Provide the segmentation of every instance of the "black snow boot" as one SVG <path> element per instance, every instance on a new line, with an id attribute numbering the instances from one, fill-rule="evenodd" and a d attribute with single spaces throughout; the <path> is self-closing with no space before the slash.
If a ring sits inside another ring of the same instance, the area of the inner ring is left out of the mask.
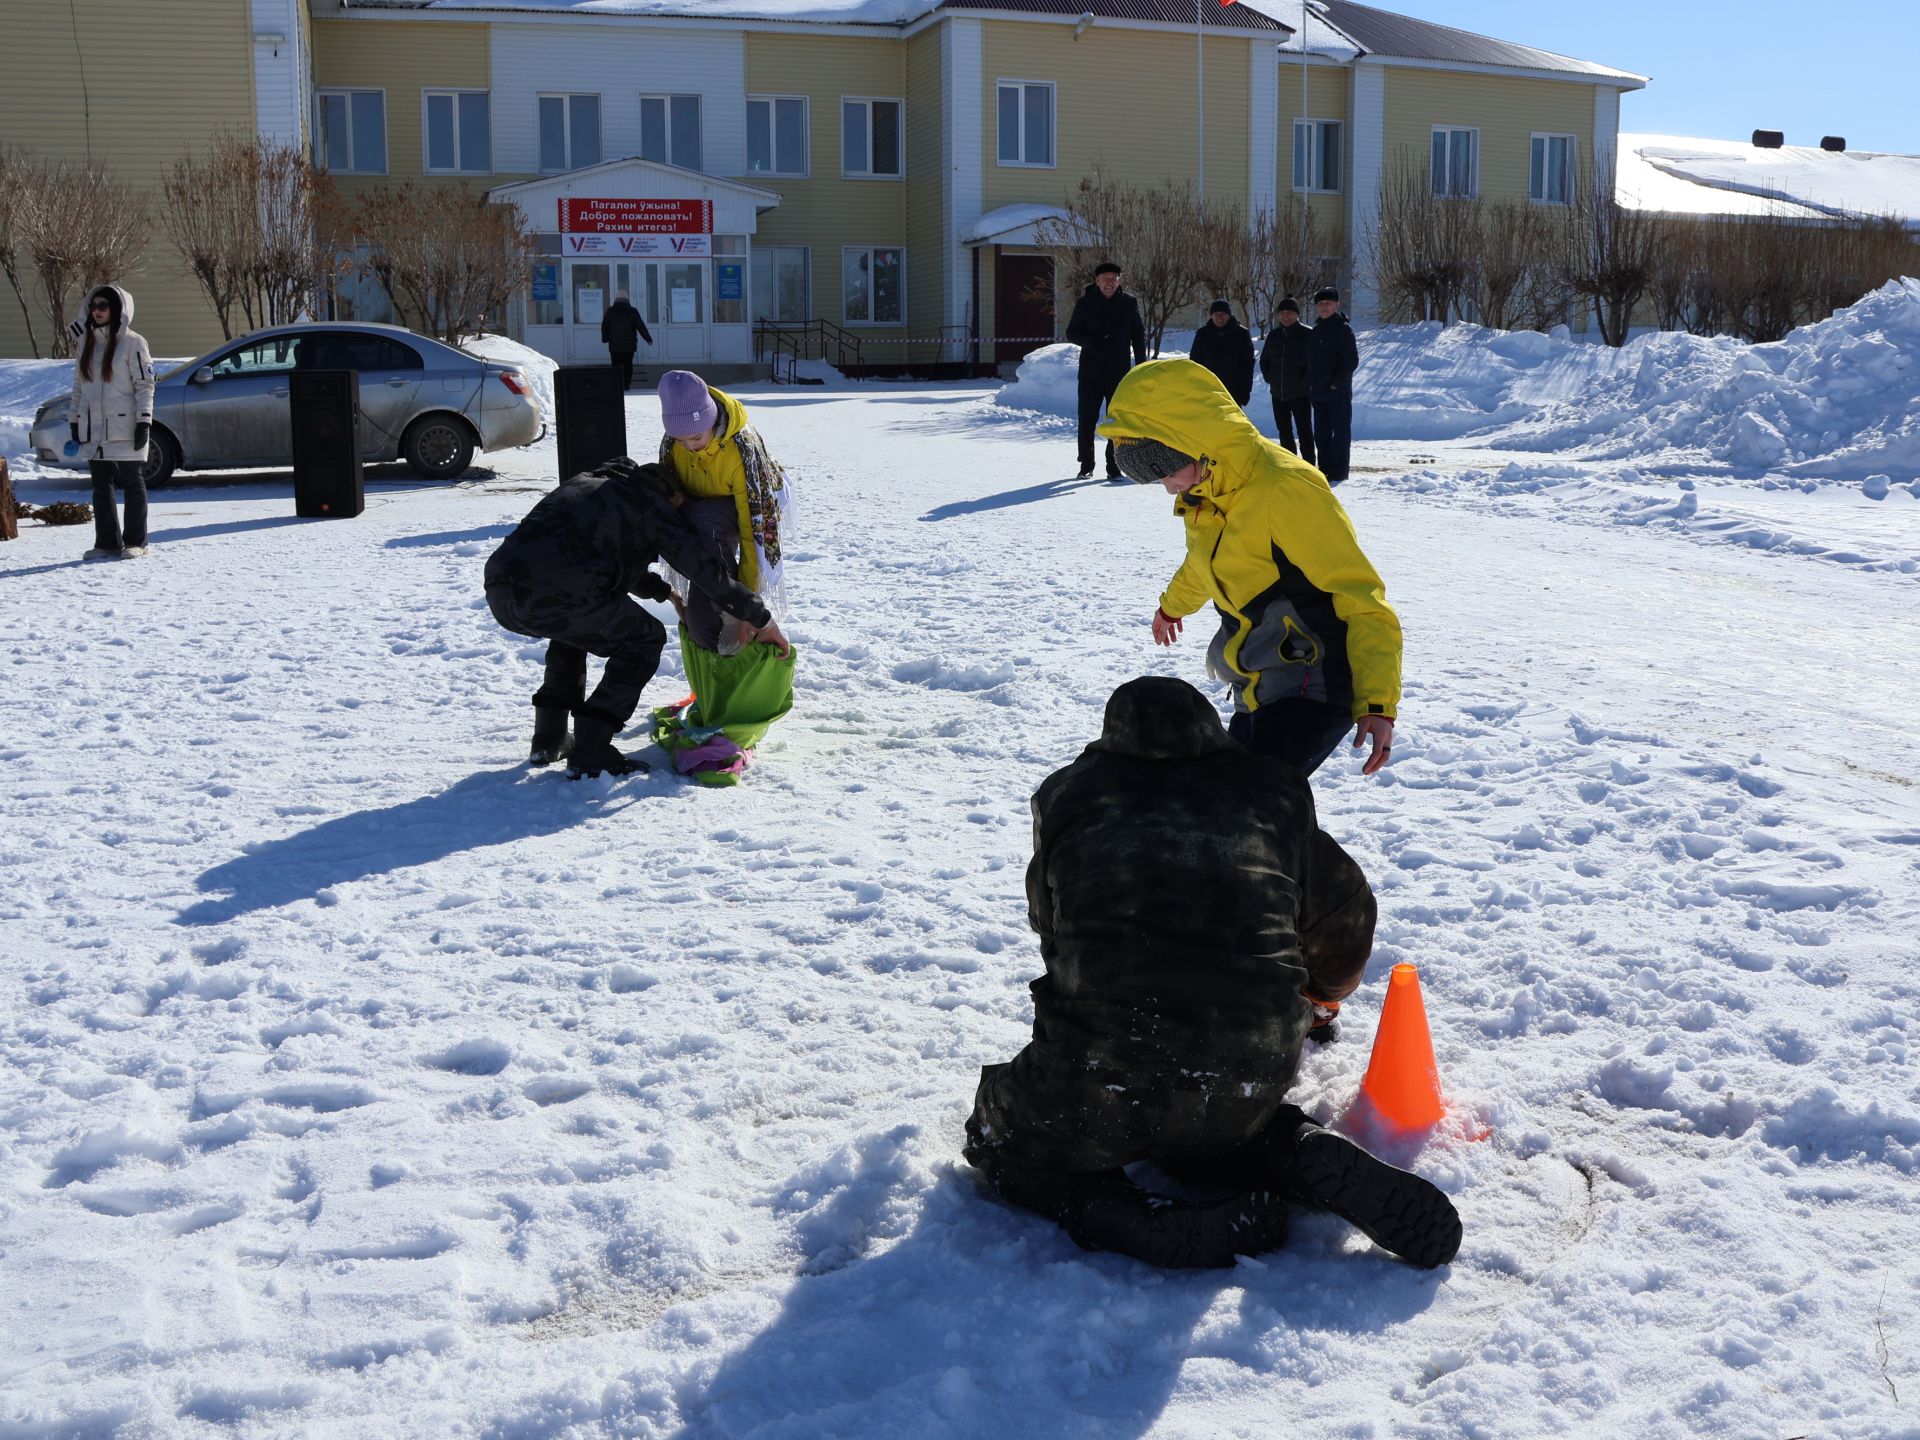
<path id="1" fill-rule="evenodd" d="M 574 734 L 567 772 L 569 778 L 596 777 L 603 773 L 619 776 L 648 773 L 650 768 L 645 762 L 617 750 L 611 742 L 622 723 L 613 714 L 584 703 L 576 711 Z"/>
<path id="2" fill-rule="evenodd" d="M 1462 1240 L 1462 1224 L 1451 1200 L 1430 1181 L 1380 1160 L 1355 1143 L 1316 1124 L 1292 1106 L 1285 1107 L 1299 1117 L 1289 1137 L 1286 1117 L 1276 1121 L 1272 1172 L 1296 1200 L 1341 1216 L 1384 1250 L 1426 1269 L 1449 1263 L 1456 1255 Z"/>
<path id="3" fill-rule="evenodd" d="M 533 767 L 544 767 L 567 758 L 571 747 L 569 732 L 570 711 L 568 702 L 543 690 L 531 697 L 536 715 L 528 762 Z"/>
<path id="4" fill-rule="evenodd" d="M 1222 1268 L 1231 1266 L 1235 1255 L 1256 1255 L 1281 1247 L 1287 1236 L 1287 1204 L 1279 1191 L 1238 1191 L 1223 1199 L 1207 1201 L 1178 1199 L 1145 1191 L 1119 1171 L 1091 1175 L 1079 1185 L 1064 1222 L 1070 1236 L 1085 1249 L 1114 1251 L 1162 1268 Z"/>

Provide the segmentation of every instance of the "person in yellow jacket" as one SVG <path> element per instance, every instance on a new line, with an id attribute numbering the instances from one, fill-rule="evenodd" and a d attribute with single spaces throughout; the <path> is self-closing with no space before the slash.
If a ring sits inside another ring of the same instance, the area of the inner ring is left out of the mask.
<path id="1" fill-rule="evenodd" d="M 1187 618 L 1211 600 L 1221 620 L 1207 656 L 1210 675 L 1232 687 L 1235 711 L 1228 732 L 1249 748 L 1313 773 L 1352 725 L 1354 749 L 1371 744 L 1362 772 L 1371 776 L 1388 763 L 1400 695 L 1403 633 L 1378 574 L 1360 546 L 1350 520 L 1319 471 L 1260 434 L 1214 375 L 1189 359 L 1162 359 L 1137 366 L 1119 383 L 1100 433 L 1113 441 L 1121 472 L 1140 484 L 1160 483 L 1173 497 L 1185 530 L 1187 558 L 1161 596 L 1152 624 L 1155 642 L 1171 646 Z"/>
<path id="2" fill-rule="evenodd" d="M 687 497 L 683 515 L 735 569 L 739 581 L 768 604 L 775 621 L 756 632 L 738 622 L 726 625 L 698 589 L 688 591 L 685 619 L 691 641 L 702 648 L 725 655 L 735 653 L 751 638 L 786 649 L 778 621 L 784 616 L 780 525 L 787 498 L 786 478 L 747 419 L 746 409 L 738 400 L 713 387 L 689 370 L 669 371 L 658 384 L 664 432 L 659 460 L 673 471 Z"/>

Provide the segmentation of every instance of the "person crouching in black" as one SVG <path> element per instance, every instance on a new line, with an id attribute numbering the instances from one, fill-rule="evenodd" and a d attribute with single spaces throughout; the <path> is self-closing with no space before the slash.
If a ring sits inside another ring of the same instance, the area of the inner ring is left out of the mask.
<path id="1" fill-rule="evenodd" d="M 645 772 L 646 764 L 615 749 L 611 741 L 633 715 L 644 687 L 656 671 L 665 640 L 665 627 L 631 596 L 665 601 L 670 587 L 650 566 L 660 557 L 707 595 L 724 616 L 763 628 L 773 617 L 755 594 L 734 579 L 678 511 L 679 487 L 669 468 L 620 457 L 562 483 L 538 503 L 490 557 L 485 568 L 486 600 L 497 622 L 514 633 L 548 640 L 544 683 L 532 698 L 536 722 L 528 763 L 541 767 L 566 757 L 570 777 Z M 608 659 L 601 679 L 589 698 L 585 692 L 588 652 Z M 569 745 L 568 716 L 575 726 Z"/>

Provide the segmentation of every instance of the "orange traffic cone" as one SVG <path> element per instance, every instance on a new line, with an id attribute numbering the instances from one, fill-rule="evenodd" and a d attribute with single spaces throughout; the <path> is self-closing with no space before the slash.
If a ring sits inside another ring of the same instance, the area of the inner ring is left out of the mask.
<path id="1" fill-rule="evenodd" d="M 1393 966 L 1362 1093 L 1381 1117 L 1403 1130 L 1434 1126 L 1444 1115 L 1435 1060 L 1422 994 L 1415 967 L 1407 962 Z"/>

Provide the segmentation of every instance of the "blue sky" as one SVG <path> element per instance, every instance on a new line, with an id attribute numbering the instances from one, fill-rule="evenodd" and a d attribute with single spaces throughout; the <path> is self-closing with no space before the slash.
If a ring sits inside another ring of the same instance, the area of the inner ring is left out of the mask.
<path id="1" fill-rule="evenodd" d="M 1623 98 L 1622 130 L 1739 139 L 1760 128 L 1784 130 L 1790 144 L 1817 144 L 1823 134 L 1843 135 L 1853 148 L 1920 154 L 1920 0 L 1633 0 L 1398 0 L 1367 0 L 1380 8 L 1585 58 L 1653 77 L 1650 86 Z"/>

